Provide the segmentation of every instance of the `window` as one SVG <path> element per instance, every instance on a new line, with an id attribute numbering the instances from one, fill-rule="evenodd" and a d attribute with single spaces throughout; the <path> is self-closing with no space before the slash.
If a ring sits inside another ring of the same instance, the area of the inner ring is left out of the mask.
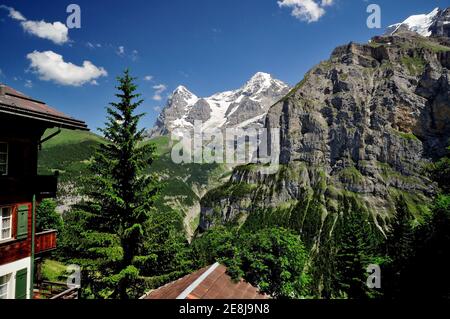
<path id="1" fill-rule="evenodd" d="M 11 238 L 11 227 L 12 221 L 11 208 L 9 207 L 0 207 L 0 232 L 1 230 L 0 236 L 0 240 L 3 240 Z"/>
<path id="2" fill-rule="evenodd" d="M 8 299 L 9 291 L 9 283 L 11 276 L 11 274 L 7 274 L 9 275 L 1 276 L 0 279 L 0 300 L 3 299 Z"/>
<path id="3" fill-rule="evenodd" d="M 0 176 L 4 175 L 3 176 L 8 174 L 8 144 L 3 142 L 0 142 Z"/>

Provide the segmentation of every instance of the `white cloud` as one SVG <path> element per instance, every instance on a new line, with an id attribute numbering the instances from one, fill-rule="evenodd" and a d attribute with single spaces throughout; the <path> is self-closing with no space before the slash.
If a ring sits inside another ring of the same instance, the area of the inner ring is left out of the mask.
<path id="1" fill-rule="evenodd" d="M 65 24 L 58 21 L 53 23 L 45 22 L 44 20 L 38 21 L 27 20 L 20 12 L 15 10 L 14 8 L 3 5 L 1 5 L 0 8 L 4 9 L 9 11 L 9 17 L 15 20 L 19 21 L 23 29 L 27 32 L 40 38 L 47 39 L 52 41 L 57 44 L 63 44 L 69 41 L 68 33 L 68 29 Z"/>
<path id="2" fill-rule="evenodd" d="M 151 75 L 146 75 L 144 78 L 145 81 L 152 81 L 153 80 L 153 76 Z"/>
<path id="3" fill-rule="evenodd" d="M 133 50 L 131 56 L 131 60 L 133 61 L 137 61 L 139 58 L 139 54 L 138 50 Z"/>
<path id="4" fill-rule="evenodd" d="M 161 96 L 163 92 L 167 90 L 167 89 L 166 85 L 162 84 L 158 84 L 158 85 L 153 86 L 153 88 L 155 91 L 154 95 L 152 99 L 156 101 L 160 101 L 162 100 L 162 96 Z"/>
<path id="5" fill-rule="evenodd" d="M 7 5 L 0 5 L 0 8 L 9 11 L 9 17 L 15 20 L 22 21 L 26 21 L 26 19 L 20 12 L 15 10 L 14 8 L 6 6 Z"/>
<path id="6" fill-rule="evenodd" d="M 130 54 L 126 53 L 131 51 L 127 50 L 126 49 L 123 45 L 117 47 L 116 52 L 117 55 L 122 58 L 129 58 L 134 62 L 138 60 L 139 58 L 139 54 L 138 50 L 132 50 Z"/>
<path id="7" fill-rule="evenodd" d="M 280 8 L 286 7 L 292 9 L 291 15 L 298 19 L 309 23 L 313 22 L 317 22 L 326 12 L 324 8 L 333 5 L 334 0 L 282 0 L 277 2 Z"/>
<path id="8" fill-rule="evenodd" d="M 321 4 L 323 5 L 321 6 L 330 6 L 334 4 L 334 0 L 322 0 Z"/>
<path id="9" fill-rule="evenodd" d="M 125 55 L 125 50 L 124 46 L 119 46 L 116 52 L 117 54 L 118 55 L 122 57 Z"/>
<path id="10" fill-rule="evenodd" d="M 50 40 L 57 44 L 63 44 L 69 41 L 68 32 L 68 28 L 63 23 L 59 22 L 50 23 L 43 21 L 23 21 L 21 23 L 24 30 L 31 34 L 35 35 L 41 38 Z"/>
<path id="11" fill-rule="evenodd" d="M 65 62 L 62 55 L 60 55 L 52 51 L 38 52 L 40 51 L 35 51 L 28 54 L 27 57 L 30 61 L 30 68 L 39 75 L 41 80 L 52 81 L 62 85 L 75 86 L 80 86 L 86 83 L 96 84 L 95 78 L 96 79 L 103 76 L 107 76 L 107 72 L 104 68 L 96 66 L 89 61 L 84 61 L 82 67 L 69 62 Z"/>
<path id="12" fill-rule="evenodd" d="M 86 42 L 86 46 L 91 49 L 100 48 L 103 46 L 99 43 Z"/>
<path id="13" fill-rule="evenodd" d="M 28 88 L 32 88 L 33 86 L 33 84 L 31 80 L 26 80 L 24 86 Z"/>
<path id="14" fill-rule="evenodd" d="M 153 110 L 158 113 L 161 112 L 162 108 L 159 106 L 155 106 L 154 105 Z"/>

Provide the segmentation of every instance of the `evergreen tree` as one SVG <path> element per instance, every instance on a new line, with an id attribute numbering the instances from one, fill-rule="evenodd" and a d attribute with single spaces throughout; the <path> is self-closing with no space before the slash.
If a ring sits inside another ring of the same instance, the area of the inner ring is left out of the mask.
<path id="1" fill-rule="evenodd" d="M 54 229 L 60 231 L 62 230 L 63 225 L 63 221 L 61 217 L 56 210 L 56 204 L 53 200 L 49 199 L 44 199 L 38 206 L 36 212 L 36 232 L 40 232 L 42 231 Z"/>
<path id="2" fill-rule="evenodd" d="M 446 195 L 439 195 L 431 206 L 432 214 L 415 232 L 415 240 L 413 245 L 415 249 L 415 253 L 409 266 L 406 270 L 405 278 L 402 282 L 402 296 L 408 298 L 416 298 L 420 295 L 422 298 L 431 299 L 450 299 L 450 276 L 447 261 L 450 254 L 450 196 Z"/>
<path id="3" fill-rule="evenodd" d="M 307 296 L 310 278 L 305 269 L 305 265 L 308 258 L 305 247 L 299 236 L 287 229 L 276 227 L 261 230 L 255 233 L 246 234 L 242 239 L 239 255 L 240 270 L 243 274 L 243 278 L 250 283 L 260 288 L 262 292 L 268 293 L 275 298 L 287 298 L 296 299 Z"/>
<path id="4" fill-rule="evenodd" d="M 437 182 L 443 193 L 450 194 L 450 146 L 446 148 L 447 155 L 443 157 L 439 160 L 431 165 L 429 168 L 429 172 L 433 181 Z"/>
<path id="5" fill-rule="evenodd" d="M 240 243 L 239 234 L 237 228 L 228 228 L 224 226 L 218 226 L 209 230 L 192 242 L 191 249 L 192 258 L 197 268 L 201 268 L 220 260 L 229 260 L 231 261 L 237 259 L 237 248 Z"/>
<path id="6" fill-rule="evenodd" d="M 182 217 L 180 213 L 173 210 L 159 210 L 154 213 L 146 224 L 146 239 L 143 246 L 144 256 L 136 259 L 136 265 L 138 265 L 142 275 L 146 277 L 165 276 L 174 273 L 179 273 L 184 274 L 192 270 L 192 262 L 190 258 L 189 244 L 187 240 Z M 155 258 L 147 258 L 152 255 Z"/>
<path id="7" fill-rule="evenodd" d="M 367 279 L 368 275 L 365 269 L 373 258 L 372 254 L 369 235 L 372 233 L 367 214 L 360 209 L 355 201 L 345 198 L 344 201 L 344 211 L 343 215 L 338 221 L 342 224 L 338 227 L 342 229 L 342 233 L 338 234 L 336 258 L 336 268 L 338 272 L 336 277 L 338 290 L 338 295 L 352 299 L 364 299 L 372 297 L 374 294 L 367 286 Z"/>
<path id="8" fill-rule="evenodd" d="M 407 280 L 406 275 L 414 250 L 413 251 L 414 232 L 411 223 L 411 216 L 408 210 L 405 199 L 401 196 L 396 205 L 396 212 L 388 230 L 386 243 L 387 257 L 388 262 L 387 264 L 383 282 L 385 283 L 383 289 L 386 298 L 390 299 L 400 297 L 403 284 L 403 281 Z"/>
<path id="9" fill-rule="evenodd" d="M 140 264 L 147 259 L 154 259 L 154 255 L 143 255 L 143 246 L 146 236 L 146 224 L 149 220 L 158 191 L 157 185 L 158 179 L 155 174 L 148 174 L 144 171 L 152 164 L 155 156 L 155 146 L 143 143 L 143 130 L 138 130 L 138 123 L 144 114 L 135 114 L 137 107 L 142 103 L 136 91 L 134 80 L 126 69 L 123 76 L 118 78 L 117 97 L 120 101 L 111 103 L 107 110 L 108 115 L 105 128 L 101 130 L 108 142 L 101 145 L 94 157 L 90 167 L 92 173 L 85 183 L 84 194 L 88 201 L 80 206 L 76 213 L 83 220 L 84 228 L 79 230 L 81 238 L 76 249 L 82 252 L 79 261 L 88 271 L 87 279 L 91 293 L 95 296 L 124 299 L 137 296 L 134 283 L 140 274 L 136 264 Z"/>

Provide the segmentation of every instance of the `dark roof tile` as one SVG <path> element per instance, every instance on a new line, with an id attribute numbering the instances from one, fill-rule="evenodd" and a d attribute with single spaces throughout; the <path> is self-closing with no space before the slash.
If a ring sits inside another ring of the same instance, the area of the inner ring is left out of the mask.
<path id="1" fill-rule="evenodd" d="M 188 275 L 184 277 L 159 288 L 149 293 L 144 299 L 175 299 L 188 289 L 191 289 L 186 298 L 187 299 L 268 299 L 268 296 L 259 292 L 259 290 L 241 279 L 240 281 L 234 282 L 230 276 L 226 273 L 228 269 L 224 266 L 215 264 Z M 196 280 L 201 279 L 202 275 L 209 271 L 211 272 L 200 282 L 196 283 Z"/>
<path id="2" fill-rule="evenodd" d="M 87 128 L 86 124 L 82 121 L 77 120 L 62 113 L 43 102 L 32 98 L 6 85 L 0 84 L 0 113 L 5 113 L 34 119 L 50 123 L 54 126 L 59 126 L 72 129 L 82 129 L 86 130 Z"/>

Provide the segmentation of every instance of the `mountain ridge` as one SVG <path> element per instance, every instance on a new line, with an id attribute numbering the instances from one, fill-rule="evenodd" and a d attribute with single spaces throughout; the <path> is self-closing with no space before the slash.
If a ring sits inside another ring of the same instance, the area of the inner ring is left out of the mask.
<path id="1" fill-rule="evenodd" d="M 450 8 L 445 9 L 435 8 L 434 10 L 427 14 L 412 15 L 402 22 L 391 25 L 387 28 L 385 35 L 393 35 L 399 32 L 405 31 L 409 31 L 417 33 L 422 36 L 426 37 L 435 36 L 443 36 L 450 37 Z"/>
<path id="2" fill-rule="evenodd" d="M 280 128 L 280 169 L 273 175 L 264 174 L 263 165 L 249 164 L 235 168 L 228 182 L 224 185 L 207 193 L 202 200 L 200 231 L 206 231 L 218 225 L 238 225 L 255 229 L 274 226 L 286 227 L 299 233 L 310 251 L 314 267 L 320 268 L 320 260 L 326 260 L 330 242 L 338 239 L 340 220 L 352 211 L 369 216 L 372 232 L 366 235 L 376 238 L 385 237 L 394 214 L 397 201 L 402 200 L 416 223 L 420 223 L 429 214 L 428 204 L 436 193 L 436 186 L 425 173 L 427 165 L 434 159 L 443 156 L 450 137 L 450 42 L 447 37 L 424 37 L 414 32 L 397 32 L 392 35 L 375 37 L 367 44 L 350 43 L 336 48 L 328 59 L 313 67 L 289 94 L 270 108 L 266 118 L 265 129 Z M 318 277 L 315 284 L 320 291 L 321 282 Z"/>
<path id="3" fill-rule="evenodd" d="M 253 125 L 258 127 L 262 127 L 264 118 L 269 107 L 284 96 L 290 89 L 288 85 L 281 81 L 272 77 L 269 73 L 257 72 L 242 86 L 238 89 L 216 93 L 208 97 L 198 97 L 187 88 L 181 85 L 176 88 L 170 96 L 166 105 L 159 115 L 153 128 L 149 130 L 148 136 L 153 137 L 168 134 L 176 129 L 192 129 L 195 121 L 202 121 L 202 129 L 212 129 L 230 127 L 245 127 Z"/>

